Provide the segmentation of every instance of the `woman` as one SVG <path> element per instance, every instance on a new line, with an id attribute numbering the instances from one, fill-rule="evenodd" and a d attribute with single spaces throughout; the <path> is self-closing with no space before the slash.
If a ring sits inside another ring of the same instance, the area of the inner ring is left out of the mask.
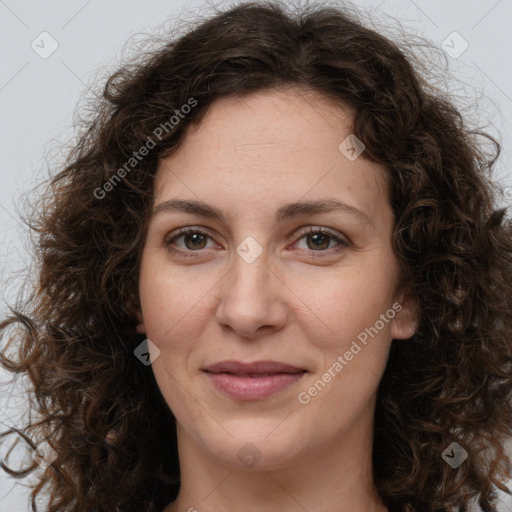
<path id="1" fill-rule="evenodd" d="M 511 435 L 512 241 L 504 209 L 498 209 L 490 174 L 500 146 L 490 135 L 469 131 L 455 107 L 421 79 L 406 56 L 391 41 L 362 25 L 353 13 L 317 6 L 292 15 L 276 3 L 250 3 L 219 14 L 110 77 L 97 112 L 63 170 L 52 179 L 32 227 L 38 232 L 39 281 L 30 303 L 2 323 L 5 367 L 30 375 L 43 419 L 20 432 L 35 449 L 34 463 L 44 468 L 33 496 L 49 486 L 48 511 L 300 511 L 467 511 L 473 502 L 488 511 L 512 474 L 504 445 Z M 479 135 L 495 144 L 496 154 L 484 153 Z M 7 347 L 20 343 L 17 361 L 7 358 Z"/>

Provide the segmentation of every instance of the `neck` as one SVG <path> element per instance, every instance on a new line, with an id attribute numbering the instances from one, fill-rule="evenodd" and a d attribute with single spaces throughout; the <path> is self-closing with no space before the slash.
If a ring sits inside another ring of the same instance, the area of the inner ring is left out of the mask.
<path id="1" fill-rule="evenodd" d="M 212 455 L 188 436 L 184 429 L 178 425 L 178 441 L 180 457 L 181 487 L 177 500 L 168 506 L 164 512 L 233 512 L 241 510 L 245 512 L 260 512 L 263 504 L 269 512 L 301 512 L 312 510 L 319 512 L 389 512 L 380 500 L 373 483 L 371 454 L 373 437 L 373 422 L 366 419 L 359 424 L 355 424 L 351 432 L 345 432 L 328 444 L 322 444 L 309 450 L 307 454 L 271 467 L 258 468 L 258 464 L 251 468 L 240 469 L 226 464 Z"/>

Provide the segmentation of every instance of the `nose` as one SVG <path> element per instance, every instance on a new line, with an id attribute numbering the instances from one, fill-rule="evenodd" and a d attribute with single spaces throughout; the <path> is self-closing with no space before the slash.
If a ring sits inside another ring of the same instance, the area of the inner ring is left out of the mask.
<path id="1" fill-rule="evenodd" d="M 264 251 L 255 261 L 249 263 L 236 254 L 232 269 L 225 276 L 219 284 L 220 299 L 215 316 L 218 323 L 223 329 L 237 333 L 241 337 L 254 339 L 264 334 L 280 331 L 286 323 L 287 313 L 285 302 L 287 288 L 276 272 L 269 267 Z"/>

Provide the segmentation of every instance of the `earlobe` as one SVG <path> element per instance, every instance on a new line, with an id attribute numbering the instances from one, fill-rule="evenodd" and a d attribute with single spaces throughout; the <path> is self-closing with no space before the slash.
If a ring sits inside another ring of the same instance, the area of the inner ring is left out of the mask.
<path id="1" fill-rule="evenodd" d="M 144 334 L 147 332 L 146 331 L 141 311 L 139 307 L 135 312 L 135 317 L 136 315 L 137 321 L 136 332 L 140 334 Z"/>
<path id="2" fill-rule="evenodd" d="M 393 309 L 397 312 L 391 323 L 391 335 L 393 339 L 407 339 L 412 337 L 416 332 L 418 328 L 419 318 L 419 306 L 417 301 L 411 294 L 403 294 L 398 301 L 393 304 Z"/>
<path id="3" fill-rule="evenodd" d="M 133 299 L 129 300 L 126 308 L 128 312 L 131 316 L 136 318 L 137 324 L 136 328 L 136 332 L 140 334 L 145 334 L 146 331 L 143 318 L 141 309 L 139 304 L 137 303 Z"/>

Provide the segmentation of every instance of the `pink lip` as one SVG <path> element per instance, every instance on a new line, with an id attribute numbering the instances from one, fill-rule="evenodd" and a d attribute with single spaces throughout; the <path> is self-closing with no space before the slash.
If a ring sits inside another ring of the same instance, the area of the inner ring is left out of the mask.
<path id="1" fill-rule="evenodd" d="M 243 363 L 236 361 L 224 361 L 210 366 L 205 369 L 207 375 L 218 390 L 235 399 L 248 400 L 257 400 L 266 398 L 288 387 L 300 379 L 307 371 L 287 364 L 270 361 L 260 361 L 252 363 Z"/>

